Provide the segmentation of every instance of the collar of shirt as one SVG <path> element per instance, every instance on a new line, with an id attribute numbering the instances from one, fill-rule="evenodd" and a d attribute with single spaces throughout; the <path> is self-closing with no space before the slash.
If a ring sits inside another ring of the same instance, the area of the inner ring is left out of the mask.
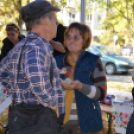
<path id="1" fill-rule="evenodd" d="M 54 49 L 53 48 L 47 40 L 46 40 L 38 34 L 33 32 L 28 32 L 27 37 L 36 38 L 43 41 L 45 44 L 49 46 L 51 53 L 53 53 Z"/>

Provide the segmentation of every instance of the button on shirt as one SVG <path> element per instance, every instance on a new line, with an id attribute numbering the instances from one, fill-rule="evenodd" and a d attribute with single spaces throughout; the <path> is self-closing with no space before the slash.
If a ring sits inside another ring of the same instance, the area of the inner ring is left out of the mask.
<path id="1" fill-rule="evenodd" d="M 7 91 L 12 95 L 16 104 L 19 103 L 24 102 L 28 104 L 37 104 L 38 100 L 43 106 L 48 107 L 54 107 L 58 103 L 59 107 L 59 111 L 60 113 L 64 113 L 64 96 L 60 82 L 58 72 L 57 66 L 54 58 L 52 54 L 53 50 L 53 49 L 49 43 L 43 38 L 37 34 L 32 32 L 29 32 L 26 38 L 22 40 L 19 44 L 14 47 L 2 61 L 0 64 L 0 80 L 4 86 L 5 86 Z M 22 55 L 19 74 L 18 82 L 17 83 L 18 65 L 19 61 L 20 53 L 24 44 L 25 44 L 25 46 L 23 50 Z M 50 78 L 50 69 L 52 63 L 53 71 L 53 78 L 52 83 L 51 85 Z"/>

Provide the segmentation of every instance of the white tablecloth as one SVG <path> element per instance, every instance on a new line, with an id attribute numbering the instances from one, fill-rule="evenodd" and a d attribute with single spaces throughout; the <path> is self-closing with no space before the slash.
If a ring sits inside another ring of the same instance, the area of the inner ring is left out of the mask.
<path id="1" fill-rule="evenodd" d="M 10 94 L 9 96 L 9 94 L 6 90 L 2 85 L 0 82 L 0 113 L 2 113 L 12 102 L 12 98 Z"/>
<path id="2" fill-rule="evenodd" d="M 133 103 L 125 103 L 122 101 L 113 101 L 113 120 L 114 126 L 116 133 L 125 134 L 126 134 L 126 132 L 127 124 L 130 119 L 133 112 Z"/>

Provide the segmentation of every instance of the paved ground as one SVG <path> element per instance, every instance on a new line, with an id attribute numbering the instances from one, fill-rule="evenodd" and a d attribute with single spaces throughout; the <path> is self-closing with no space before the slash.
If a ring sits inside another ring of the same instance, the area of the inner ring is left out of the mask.
<path id="1" fill-rule="evenodd" d="M 132 77 L 130 73 L 128 74 L 124 75 L 126 74 L 119 74 L 111 75 L 107 75 L 107 81 L 112 81 L 119 82 L 128 83 L 132 83 Z"/>
<path id="2" fill-rule="evenodd" d="M 132 77 L 130 73 L 128 74 L 119 74 L 111 75 L 107 75 L 107 81 L 112 81 L 126 83 L 134 83 L 132 81 Z M 108 89 L 108 94 L 112 94 L 116 96 L 117 98 L 116 97 L 117 101 L 119 99 L 124 99 L 126 97 L 130 99 L 131 97 L 132 99 L 132 93 L 131 92 L 123 91 L 119 91 L 112 89 Z"/>

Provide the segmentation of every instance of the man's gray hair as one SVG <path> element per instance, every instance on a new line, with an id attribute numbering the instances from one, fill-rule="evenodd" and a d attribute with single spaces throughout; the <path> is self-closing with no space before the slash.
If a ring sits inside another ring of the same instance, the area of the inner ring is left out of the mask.
<path id="1" fill-rule="evenodd" d="M 26 22 L 26 29 L 27 31 L 31 31 L 34 26 L 37 25 L 41 25 L 43 20 L 47 17 L 52 21 L 52 12 L 51 11 L 38 18 L 37 19 Z"/>

